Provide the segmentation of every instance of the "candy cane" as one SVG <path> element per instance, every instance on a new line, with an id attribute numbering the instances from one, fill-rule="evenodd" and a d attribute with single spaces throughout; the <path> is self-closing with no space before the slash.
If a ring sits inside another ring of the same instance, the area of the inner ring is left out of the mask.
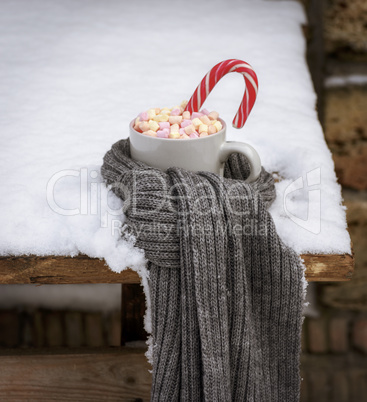
<path id="1" fill-rule="evenodd" d="M 243 75 L 245 82 L 245 92 L 241 103 L 233 122 L 233 126 L 236 128 L 241 128 L 243 127 L 254 104 L 256 99 L 258 88 L 258 82 L 256 74 L 251 66 L 247 63 L 243 61 L 234 59 L 229 59 L 217 64 L 208 72 L 196 89 L 185 109 L 191 113 L 195 111 L 197 113 L 208 96 L 220 79 L 227 74 L 233 72 L 237 72 Z"/>

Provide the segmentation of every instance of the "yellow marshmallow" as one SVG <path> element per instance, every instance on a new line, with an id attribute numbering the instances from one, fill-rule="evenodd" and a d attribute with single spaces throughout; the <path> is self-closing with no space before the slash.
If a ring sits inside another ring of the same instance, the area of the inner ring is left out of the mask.
<path id="1" fill-rule="evenodd" d="M 155 108 L 155 112 L 157 115 L 160 114 L 161 109 L 159 108 Z"/>
<path id="2" fill-rule="evenodd" d="M 140 122 L 140 117 L 137 117 L 135 120 L 135 126 L 138 126 Z"/>
<path id="3" fill-rule="evenodd" d="M 177 132 L 171 132 L 168 137 L 172 139 L 180 139 L 180 134 Z"/>
<path id="4" fill-rule="evenodd" d="M 160 114 L 153 117 L 154 122 L 155 121 L 160 122 L 167 122 L 169 118 L 169 116 L 165 114 Z"/>
<path id="5" fill-rule="evenodd" d="M 159 125 L 156 121 L 152 120 L 149 120 L 149 129 L 153 131 L 157 131 L 159 129 Z"/>
<path id="6" fill-rule="evenodd" d="M 190 112 L 188 111 L 184 111 L 182 115 L 183 119 L 188 120 L 190 120 Z"/>
<path id="7" fill-rule="evenodd" d="M 198 118 L 194 118 L 192 121 L 193 126 L 194 124 L 195 129 L 197 129 L 202 123 L 200 119 Z"/>
<path id="8" fill-rule="evenodd" d="M 216 129 L 218 133 L 222 128 L 222 125 L 220 121 L 217 121 L 214 125 L 214 126 Z"/>
<path id="9" fill-rule="evenodd" d="M 213 125 L 219 120 L 211 120 L 211 123 L 209 124 Z"/>
<path id="10" fill-rule="evenodd" d="M 170 124 L 180 124 L 182 121 L 182 116 L 169 116 L 169 119 L 168 120 Z"/>
<path id="11" fill-rule="evenodd" d="M 188 101 L 186 100 L 184 100 L 182 101 L 180 106 L 184 109 L 185 109 L 188 103 Z"/>
<path id="12" fill-rule="evenodd" d="M 190 138 L 187 134 L 183 134 L 180 138 L 184 140 L 190 139 Z"/>
<path id="13" fill-rule="evenodd" d="M 147 112 L 149 121 L 151 119 L 156 115 L 155 110 L 156 109 L 149 109 Z"/>
<path id="14" fill-rule="evenodd" d="M 204 124 L 201 124 L 199 127 L 199 133 L 206 132 L 208 132 L 208 125 Z"/>
<path id="15" fill-rule="evenodd" d="M 177 124 L 173 124 L 172 126 L 171 124 L 170 132 L 173 133 L 177 133 L 175 132 L 179 133 L 179 125 Z"/>
<path id="16" fill-rule="evenodd" d="M 199 135 L 200 138 L 208 136 L 208 133 L 207 132 L 203 132 L 200 134 Z"/>

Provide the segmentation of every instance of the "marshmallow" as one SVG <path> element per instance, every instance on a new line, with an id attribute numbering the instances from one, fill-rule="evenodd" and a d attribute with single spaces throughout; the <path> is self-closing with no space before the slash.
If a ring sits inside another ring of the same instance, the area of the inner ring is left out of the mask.
<path id="1" fill-rule="evenodd" d="M 216 127 L 212 125 L 209 125 L 208 128 L 208 132 L 209 136 L 211 134 L 215 134 L 217 131 Z"/>
<path id="2" fill-rule="evenodd" d="M 170 129 L 170 124 L 167 120 L 167 122 L 161 122 L 160 121 L 159 126 L 161 130 L 166 129 L 164 128 Z"/>
<path id="3" fill-rule="evenodd" d="M 156 115 L 155 110 L 156 109 L 149 109 L 147 112 L 148 117 L 149 121 L 151 119 Z"/>
<path id="4" fill-rule="evenodd" d="M 192 120 L 196 119 L 194 118 L 199 118 L 203 116 L 203 114 L 199 112 L 193 112 L 191 116 Z"/>
<path id="5" fill-rule="evenodd" d="M 180 138 L 180 134 L 177 132 L 172 132 L 169 134 L 169 138 L 174 139 L 178 139 Z"/>
<path id="6" fill-rule="evenodd" d="M 153 120 L 149 120 L 149 129 L 156 132 L 159 128 L 160 128 L 158 123 L 157 122 Z"/>
<path id="7" fill-rule="evenodd" d="M 179 133 L 179 125 L 177 124 L 173 124 L 172 126 L 171 124 L 170 131 L 172 133 Z"/>
<path id="8" fill-rule="evenodd" d="M 190 120 L 183 120 L 181 124 L 181 127 L 184 128 L 192 124 L 192 121 Z"/>
<path id="9" fill-rule="evenodd" d="M 192 124 L 188 126 L 184 128 L 184 129 L 186 133 L 187 134 L 189 135 L 195 132 L 195 128 L 193 124 Z"/>
<path id="10" fill-rule="evenodd" d="M 222 128 L 222 125 L 220 121 L 217 121 L 214 125 L 214 126 L 216 129 L 218 133 Z"/>
<path id="11" fill-rule="evenodd" d="M 200 117 L 200 119 L 202 122 L 203 123 L 207 125 L 210 125 L 211 124 L 211 120 L 205 115 L 204 115 Z"/>
<path id="12" fill-rule="evenodd" d="M 219 116 L 219 114 L 217 112 L 213 111 L 208 114 L 209 119 L 213 120 L 217 120 Z"/>
<path id="13" fill-rule="evenodd" d="M 138 116 L 135 120 L 133 128 L 138 131 L 141 132 L 140 128 L 139 130 L 140 119 Z"/>
<path id="14" fill-rule="evenodd" d="M 188 111 L 184 111 L 182 114 L 183 119 L 186 120 L 190 120 L 190 112 Z"/>
<path id="15" fill-rule="evenodd" d="M 171 108 L 166 107 L 162 108 L 152 108 L 139 114 L 132 125 L 134 129 L 143 134 L 149 136 L 161 138 L 182 139 L 192 139 L 207 136 L 219 132 L 223 128 L 222 123 L 218 120 L 219 115 L 216 111 L 210 112 L 204 108 L 198 112 L 193 112 L 185 111 L 188 101 L 183 101 L 182 103 Z"/>
<path id="16" fill-rule="evenodd" d="M 154 116 L 152 120 L 159 122 L 167 122 L 169 118 L 169 116 L 165 114 L 161 114 Z"/>
<path id="17" fill-rule="evenodd" d="M 174 109 L 171 111 L 171 116 L 179 116 L 181 114 L 181 110 L 178 108 Z"/>
<path id="18" fill-rule="evenodd" d="M 202 123 L 200 119 L 198 118 L 193 118 L 192 123 L 194 126 L 196 130 Z M 194 114 L 193 112 L 192 117 Z"/>
<path id="19" fill-rule="evenodd" d="M 148 113 L 146 112 L 142 112 L 141 114 L 140 112 L 139 118 L 140 116 L 140 120 L 147 121 L 148 121 Z"/>
<path id="20" fill-rule="evenodd" d="M 143 132 L 148 131 L 150 128 L 149 123 L 146 121 L 144 121 L 139 124 L 139 129 Z"/>
<path id="21" fill-rule="evenodd" d="M 148 130 L 148 131 L 143 132 L 143 134 L 149 136 L 153 137 L 157 137 L 157 133 L 156 132 L 152 130 Z"/>
<path id="22" fill-rule="evenodd" d="M 171 123 L 169 124 L 180 124 L 182 121 L 182 116 L 172 116 L 172 113 L 170 117 L 169 115 L 169 120 L 167 120 Z"/>

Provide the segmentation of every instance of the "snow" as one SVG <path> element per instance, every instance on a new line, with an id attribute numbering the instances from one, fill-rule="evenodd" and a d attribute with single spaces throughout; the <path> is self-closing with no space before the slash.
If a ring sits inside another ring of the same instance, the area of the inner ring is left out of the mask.
<path id="1" fill-rule="evenodd" d="M 277 200 L 270 210 L 281 238 L 299 253 L 350 253 L 350 245 L 340 188 L 337 183 L 331 155 L 325 143 L 315 109 L 316 98 L 305 59 L 305 42 L 301 28 L 306 19 L 301 5 L 295 2 L 217 0 L 208 2 L 185 1 L 165 3 L 83 0 L 10 0 L 1 2 L 0 23 L 0 109 L 2 192 L 0 200 L 0 255 L 75 255 L 83 253 L 93 257 L 104 258 L 113 270 L 119 271 L 129 266 L 138 271 L 143 278 L 146 291 L 145 255 L 130 242 L 119 240 L 118 225 L 123 218 L 120 201 L 108 192 L 101 180 L 100 171 L 103 156 L 114 142 L 128 135 L 128 124 L 139 112 L 150 107 L 172 106 L 189 97 L 206 72 L 219 61 L 229 58 L 243 59 L 253 66 L 259 77 L 259 94 L 253 110 L 243 130 L 228 129 L 228 139 L 247 142 L 256 148 L 266 169 L 283 178 L 277 185 Z M 225 76 L 211 94 L 204 106 L 210 110 L 216 110 L 230 124 L 243 96 L 243 80 L 238 73 Z"/>
<path id="2" fill-rule="evenodd" d="M 365 85 L 367 84 L 367 75 L 363 74 L 351 74 L 349 75 L 338 75 L 327 77 L 325 80 L 325 86 L 330 88 L 333 87 L 337 87 L 349 85 L 354 85 L 358 86 Z"/>

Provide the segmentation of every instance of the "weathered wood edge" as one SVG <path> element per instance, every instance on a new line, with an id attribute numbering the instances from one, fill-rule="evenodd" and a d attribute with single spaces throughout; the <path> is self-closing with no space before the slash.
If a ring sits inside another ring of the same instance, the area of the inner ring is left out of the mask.
<path id="1" fill-rule="evenodd" d="M 9 257 L 0 257 L 0 284 L 77 284 L 118 283 L 127 284 L 140 283 L 140 279 L 137 273 L 131 269 L 127 269 L 120 273 L 113 272 L 109 269 L 104 260 L 89 257 L 85 255 L 79 255 L 74 257 L 56 256 L 31 256 Z M 351 279 L 354 268 L 354 253 L 337 255 L 327 254 L 311 254 L 301 255 L 306 267 L 306 279 L 309 281 L 347 281 Z"/>
<path id="2" fill-rule="evenodd" d="M 65 348 L 55 351 L 50 348 L 29 351 L 16 349 L 12 351 L 1 351 L 0 356 L 1 373 L 0 380 L 0 399 L 5 401 L 35 401 L 70 400 L 77 401 L 106 400 L 107 395 L 109 401 L 149 401 L 151 382 L 151 367 L 144 354 L 147 349 L 122 347 L 118 348 L 87 350 L 83 348 Z"/>

